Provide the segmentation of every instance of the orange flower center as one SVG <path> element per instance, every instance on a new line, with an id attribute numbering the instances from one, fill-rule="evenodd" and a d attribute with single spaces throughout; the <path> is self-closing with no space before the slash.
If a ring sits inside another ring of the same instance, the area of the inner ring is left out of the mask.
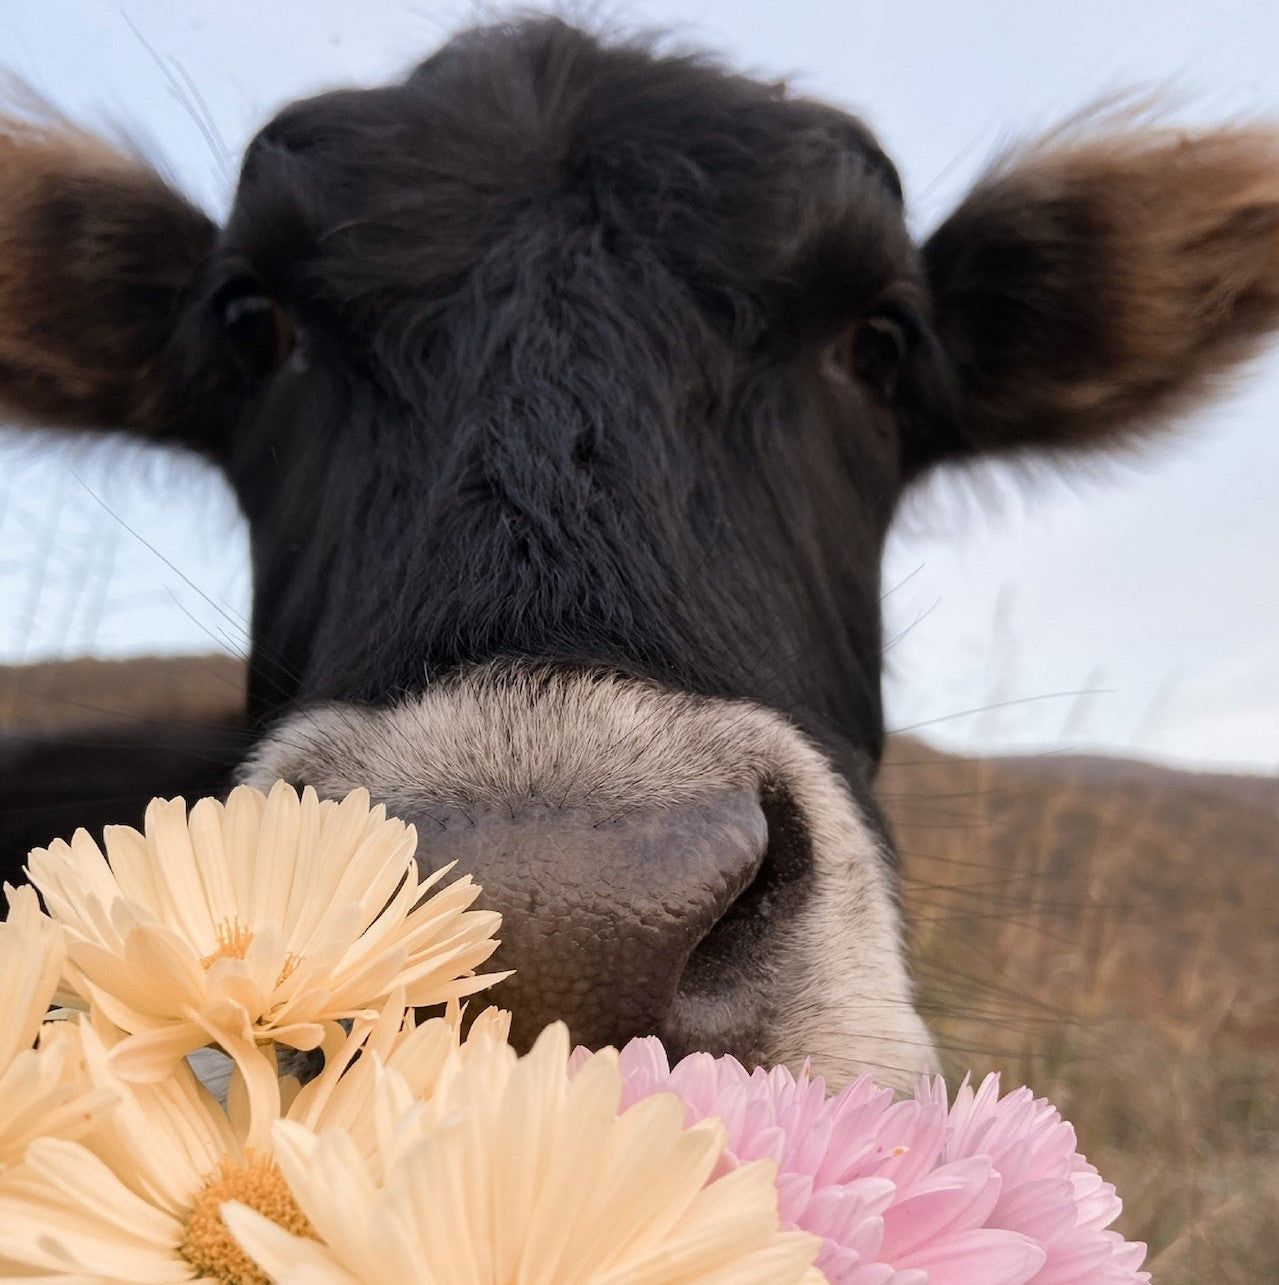
<path id="1" fill-rule="evenodd" d="M 218 931 L 218 944 L 215 950 L 202 958 L 200 962 L 206 971 L 217 961 L 224 958 L 244 959 L 254 938 L 253 931 L 243 926 L 236 920 L 230 922 L 224 921 Z"/>
<path id="2" fill-rule="evenodd" d="M 218 929 L 217 948 L 209 954 L 201 958 L 200 963 L 207 972 L 218 960 L 226 958 L 244 959 L 254 939 L 254 932 L 240 924 L 238 920 L 223 922 Z M 297 967 L 299 959 L 291 953 L 286 958 L 280 974 L 276 982 L 277 986 L 283 983 Z"/>
<path id="3" fill-rule="evenodd" d="M 269 1285 L 269 1278 L 239 1247 L 220 1217 L 222 1203 L 235 1199 L 297 1236 L 318 1239 L 271 1157 L 249 1151 L 241 1165 L 226 1157 L 195 1198 L 185 1224 L 185 1234 L 179 1252 L 196 1271 L 198 1278 L 209 1278 L 227 1285 Z"/>

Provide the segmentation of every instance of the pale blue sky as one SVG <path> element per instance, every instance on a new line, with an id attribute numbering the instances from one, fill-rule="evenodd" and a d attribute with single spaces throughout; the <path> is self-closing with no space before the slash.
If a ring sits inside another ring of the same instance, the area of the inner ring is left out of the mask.
<path id="1" fill-rule="evenodd" d="M 1279 769 L 1279 504 L 1279 348 L 1231 396 L 1135 462 L 1106 463 L 1028 479 L 988 468 L 979 479 L 941 478 L 910 500 L 889 551 L 887 574 L 889 719 L 959 748 L 1098 748 L 1189 762 Z M 1262 115 L 1279 121 L 1279 7 L 1269 1 L 1039 4 L 727 3 L 619 2 L 576 7 L 605 29 L 666 28 L 741 65 L 863 112 L 902 168 L 917 230 L 929 230 L 1003 142 L 1040 130 L 1096 99 L 1133 85 L 1170 90 L 1187 122 Z M 123 0 L 9 0 L 0 10 L 0 58 L 74 116 L 124 122 L 163 155 L 185 188 L 215 212 L 224 208 L 239 147 L 280 101 L 330 84 L 372 82 L 402 70 L 473 16 L 501 12 L 501 7 L 446 3 Z M 191 463 L 25 435 L 0 439 L 0 659 L 235 646 L 242 642 L 248 590 L 243 533 L 217 478 Z M 208 112 L 203 120 L 177 100 L 195 89 Z"/>

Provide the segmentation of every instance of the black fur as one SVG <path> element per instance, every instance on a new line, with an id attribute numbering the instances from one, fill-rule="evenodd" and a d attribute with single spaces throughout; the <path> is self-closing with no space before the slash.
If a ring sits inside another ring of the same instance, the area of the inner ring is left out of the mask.
<path id="1" fill-rule="evenodd" d="M 250 742 L 245 730 L 236 723 L 206 723 L 144 720 L 126 725 L 0 733 L 0 882 L 23 881 L 22 867 L 29 851 L 58 837 L 67 839 L 81 826 L 100 838 L 103 826 L 114 824 L 138 825 L 152 797 L 198 796 L 224 793 Z"/>

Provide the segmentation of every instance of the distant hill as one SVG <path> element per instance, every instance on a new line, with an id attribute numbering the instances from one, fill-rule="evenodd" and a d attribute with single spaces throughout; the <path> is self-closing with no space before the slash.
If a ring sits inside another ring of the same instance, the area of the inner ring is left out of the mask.
<path id="1" fill-rule="evenodd" d="M 31 728 L 105 721 L 121 717 L 169 717 L 195 720 L 214 719 L 243 705 L 245 682 L 244 663 L 224 653 L 201 656 L 111 660 L 92 658 L 18 666 L 0 666 L 0 728 Z"/>

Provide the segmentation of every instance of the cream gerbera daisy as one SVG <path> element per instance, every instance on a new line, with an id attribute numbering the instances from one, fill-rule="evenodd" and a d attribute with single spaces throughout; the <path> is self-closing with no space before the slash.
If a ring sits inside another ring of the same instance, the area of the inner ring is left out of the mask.
<path id="1" fill-rule="evenodd" d="M 494 949 L 498 914 L 468 909 L 480 892 L 468 876 L 426 897 L 446 869 L 421 880 L 414 860 L 415 830 L 370 805 L 367 792 L 357 789 L 340 802 L 321 801 L 309 786 L 301 795 L 282 781 L 266 796 L 248 787 L 236 787 L 225 802 L 202 799 L 187 812 L 183 800 L 153 801 L 146 813 L 144 834 L 127 827 L 107 827 L 104 854 L 85 831 L 31 853 L 29 873 L 68 937 L 66 979 L 79 995 L 128 1036 L 113 1053 L 121 1072 L 131 1079 L 160 1079 L 188 1052 L 212 1042 L 232 1056 L 263 1100 L 273 1091 L 274 1071 L 255 1046 L 277 1043 L 305 1050 L 319 1047 L 336 1021 L 372 1016 L 399 987 L 411 1006 L 435 1005 L 467 995 L 499 979 L 473 975 Z"/>
<path id="2" fill-rule="evenodd" d="M 67 1280 L 138 1285 L 212 1277 L 229 1285 L 265 1285 L 267 1278 L 243 1255 L 220 1222 L 220 1202 L 233 1197 L 304 1236 L 309 1228 L 268 1153 L 249 1149 L 220 1106 L 201 1086 L 185 1063 L 179 1062 L 164 1080 L 138 1085 L 120 1080 L 110 1068 L 107 1049 L 92 1030 L 75 1024 L 65 1035 L 82 1046 L 92 1081 L 117 1090 L 117 1108 L 81 1142 L 42 1137 L 29 1144 L 24 1161 L 0 1185 L 0 1241 L 7 1255 L 27 1269 L 25 1275 Z"/>
<path id="3" fill-rule="evenodd" d="M 0 1244 L 22 1270 L 13 1274 L 108 1285 L 205 1279 L 231 1285 L 266 1285 L 268 1277 L 243 1253 L 221 1220 L 220 1209 L 229 1199 L 240 1202 L 303 1240 L 314 1234 L 271 1155 L 269 1126 L 282 1118 L 280 1097 L 268 1121 L 250 1121 L 241 1081 L 233 1081 L 229 1114 L 205 1091 L 187 1065 L 181 1061 L 163 1081 L 133 1084 L 118 1078 L 109 1053 L 110 1034 L 68 1022 L 64 1039 L 82 1050 L 88 1080 L 115 1093 L 117 1107 L 78 1143 L 43 1137 L 30 1143 L 25 1160 L 0 1182 Z M 460 1012 L 416 1026 L 396 996 L 375 1022 L 360 1022 L 332 1053 L 323 1074 L 298 1094 L 296 1083 L 281 1082 L 286 1117 L 320 1128 L 343 1126 L 372 1153 L 376 1123 L 366 1107 L 384 1060 L 416 1076 L 412 1091 L 427 1089 L 458 1048 L 461 1027 Z M 491 1010 L 476 1020 L 473 1031 L 488 1038 L 504 1038 L 507 1016 Z M 256 1133 L 269 1139 L 263 1148 L 248 1141 Z"/>
<path id="4" fill-rule="evenodd" d="M 0 1174 L 19 1162 L 32 1139 L 44 1135 L 74 1137 L 84 1132 L 111 1100 L 110 1093 L 93 1091 L 80 1079 L 78 1055 L 61 1037 L 55 1024 L 41 1029 L 64 965 L 65 945 L 62 931 L 41 913 L 33 888 L 4 886 L 9 906 L 8 919 L 0 923 Z"/>
<path id="5" fill-rule="evenodd" d="M 567 1029 L 557 1024 L 546 1031 L 523 1060 L 500 1039 L 476 1035 L 450 1054 L 428 1101 L 417 1100 L 400 1074 L 369 1055 L 376 1072 L 365 1110 L 373 1122 L 377 1148 L 371 1156 L 345 1128 L 309 1129 L 292 1120 L 275 1125 L 275 1155 L 311 1228 L 302 1236 L 241 1204 L 226 1205 L 222 1216 L 238 1240 L 272 1280 L 288 1285 L 403 1285 L 498 1285 L 517 1280 L 524 1285 L 656 1285 L 660 1282 L 772 1285 L 824 1279 L 811 1266 L 821 1241 L 803 1232 L 779 1232 L 773 1163 L 759 1160 L 710 1181 L 723 1150 L 725 1128 L 715 1119 L 684 1128 L 684 1105 L 672 1095 L 654 1094 L 618 1117 L 621 1080 L 613 1049 L 595 1055 L 569 1080 Z"/>
<path id="6" fill-rule="evenodd" d="M 286 1081 L 287 1118 L 312 1129 L 340 1128 L 350 1133 L 366 1156 L 378 1154 L 374 1113 L 368 1109 L 379 1068 L 386 1067 L 398 1075 L 412 1100 L 432 1098 L 462 1045 L 463 1013 L 455 1001 L 447 1005 L 446 1016 L 418 1024 L 412 1010 L 405 1011 L 399 991 L 374 1021 L 355 1022 L 349 1035 L 326 1048 L 324 1069 L 301 1089 Z M 509 1036 L 511 1014 L 503 1010 L 488 1007 L 471 1021 L 465 1043 L 482 1040 L 504 1044 Z"/>

